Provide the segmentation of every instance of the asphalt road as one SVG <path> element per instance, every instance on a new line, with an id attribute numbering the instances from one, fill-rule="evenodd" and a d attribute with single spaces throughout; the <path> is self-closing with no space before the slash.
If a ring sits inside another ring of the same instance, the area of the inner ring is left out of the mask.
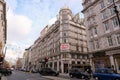
<path id="1" fill-rule="evenodd" d="M 5 77 L 8 78 L 3 80 L 50 80 L 52 78 L 48 79 L 47 79 L 45 75 L 45 77 L 43 77 L 38 73 L 32 73 L 20 71 L 15 71 L 17 70 L 13 71 L 12 75 L 8 76 Z M 53 80 L 85 80 L 83 79 L 71 78 L 67 75 L 61 75 L 60 73 L 60 75 L 56 77 L 54 76 L 49 76 L 52 77 L 55 79 Z M 93 80 L 92 78 L 91 80 Z"/>
<path id="2" fill-rule="evenodd" d="M 50 80 L 48 79 L 42 78 L 39 74 L 35 73 L 24 72 L 20 71 L 13 71 L 12 75 L 8 76 L 6 76 L 7 78 L 7 80 Z"/>

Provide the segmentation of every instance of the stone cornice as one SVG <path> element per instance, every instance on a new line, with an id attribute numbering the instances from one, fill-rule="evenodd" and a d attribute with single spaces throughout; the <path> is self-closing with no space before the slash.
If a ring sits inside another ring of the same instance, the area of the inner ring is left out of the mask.
<path id="1" fill-rule="evenodd" d="M 82 10 L 81 12 L 83 13 L 91 6 L 92 6 L 100 0 L 96 0 L 93 2 Z"/>

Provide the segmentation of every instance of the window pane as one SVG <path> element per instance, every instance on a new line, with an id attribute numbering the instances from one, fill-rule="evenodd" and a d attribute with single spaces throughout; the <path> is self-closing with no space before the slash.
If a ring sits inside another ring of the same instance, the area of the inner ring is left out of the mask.
<path id="1" fill-rule="evenodd" d="M 105 29 L 107 32 L 109 29 L 109 23 L 107 22 L 104 23 Z"/>
<path id="2" fill-rule="evenodd" d="M 119 24 L 118 19 L 116 17 L 113 19 L 113 23 L 114 27 L 117 27 Z"/>
<path id="3" fill-rule="evenodd" d="M 94 30 L 95 34 L 97 34 L 97 29 L 95 27 Z"/>
<path id="4" fill-rule="evenodd" d="M 109 46 L 112 46 L 113 44 L 112 38 L 113 37 L 109 36 L 108 39 Z"/>
<path id="5" fill-rule="evenodd" d="M 115 14 L 113 6 L 111 9 L 110 7 L 110 13 L 111 15 Z"/>
<path id="6" fill-rule="evenodd" d="M 104 5 L 104 1 L 103 0 L 100 2 L 101 8 L 101 9 L 105 7 Z"/>
<path id="7" fill-rule="evenodd" d="M 105 19 L 107 18 L 107 15 L 105 10 L 103 13 L 102 11 L 102 18 Z"/>
<path id="8" fill-rule="evenodd" d="M 116 35 L 117 37 L 117 41 L 119 45 L 120 43 L 120 33 Z"/>
<path id="9" fill-rule="evenodd" d="M 108 3 L 112 3 L 114 1 L 112 0 L 108 0 Z"/>

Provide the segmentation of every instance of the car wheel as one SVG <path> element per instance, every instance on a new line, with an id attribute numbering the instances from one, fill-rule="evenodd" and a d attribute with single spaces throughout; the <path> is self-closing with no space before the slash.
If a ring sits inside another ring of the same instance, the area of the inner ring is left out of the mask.
<path id="1" fill-rule="evenodd" d="M 80 77 L 83 79 L 86 77 L 84 76 Z"/>
<path id="2" fill-rule="evenodd" d="M 95 77 L 95 80 L 99 80 L 99 78 L 97 77 Z"/>
<path id="3" fill-rule="evenodd" d="M 73 78 L 73 75 L 70 75 L 71 78 Z"/>
<path id="4" fill-rule="evenodd" d="M 58 74 L 54 73 L 51 75 L 55 76 Z"/>

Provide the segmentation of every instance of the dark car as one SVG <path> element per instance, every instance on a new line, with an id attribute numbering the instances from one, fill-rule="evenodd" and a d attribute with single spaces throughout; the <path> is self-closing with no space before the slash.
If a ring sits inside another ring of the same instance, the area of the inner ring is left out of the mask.
<path id="1" fill-rule="evenodd" d="M 6 76 L 9 75 L 13 74 L 12 73 L 12 70 L 9 68 L 0 68 L 0 73 Z"/>
<path id="2" fill-rule="evenodd" d="M 69 71 L 69 75 L 70 77 L 74 77 L 83 79 L 88 80 L 90 79 L 90 75 L 84 72 L 79 70 L 80 69 L 74 68 Z"/>
<path id="3" fill-rule="evenodd" d="M 50 68 L 41 68 L 43 69 L 39 70 L 39 73 L 42 75 L 47 76 L 45 75 L 52 76 L 58 76 L 59 74 L 59 72 L 54 70 Z"/>
<path id="4" fill-rule="evenodd" d="M 93 76 L 95 79 L 96 80 L 120 80 L 120 74 L 115 73 L 112 69 L 108 68 L 97 68 L 93 74 Z"/>
<path id="5" fill-rule="evenodd" d="M 31 72 L 34 73 L 38 73 L 38 70 L 34 69 L 32 69 Z"/>

